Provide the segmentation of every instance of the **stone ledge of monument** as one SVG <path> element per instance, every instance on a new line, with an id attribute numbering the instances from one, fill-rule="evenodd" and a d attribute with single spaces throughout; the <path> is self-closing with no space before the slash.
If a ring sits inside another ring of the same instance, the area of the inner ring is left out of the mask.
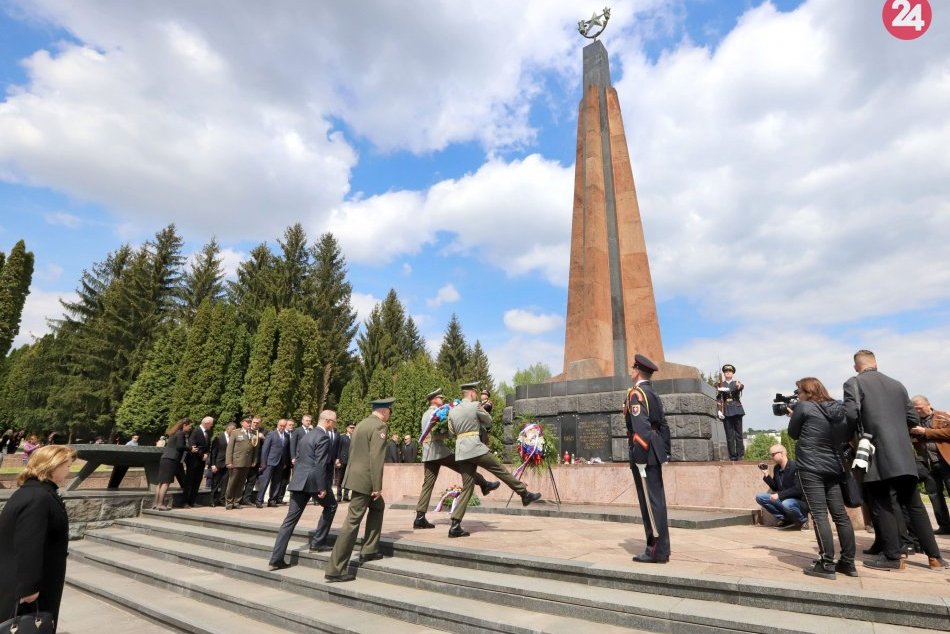
<path id="1" fill-rule="evenodd" d="M 934 597 L 901 596 L 857 589 L 836 588 L 834 594 L 795 584 L 717 575 L 680 575 L 642 569 L 637 570 L 547 557 L 527 556 L 409 541 L 394 542 L 384 539 L 380 545 L 382 553 L 437 563 L 450 559 L 455 566 L 505 573 L 521 570 L 534 577 L 577 581 L 594 586 L 633 590 L 649 587 L 658 594 L 775 609 L 786 609 L 793 612 L 838 616 L 847 608 L 849 618 L 935 629 L 949 629 L 950 601 Z M 249 544 L 236 530 L 263 534 L 258 539 L 260 552 L 269 554 L 276 528 L 273 524 L 203 517 L 187 514 L 171 514 L 146 511 L 141 520 L 118 520 L 115 525 L 155 523 L 171 537 L 180 540 L 184 537 L 204 535 L 209 542 L 219 546 L 224 543 Z M 195 529 L 182 528 L 181 523 L 222 530 L 220 537 Z M 301 561 L 325 561 L 321 556 L 299 553 Z M 307 537 L 308 530 L 298 528 L 294 534 L 298 537 Z M 331 533 L 330 540 L 335 540 L 335 533 Z"/>

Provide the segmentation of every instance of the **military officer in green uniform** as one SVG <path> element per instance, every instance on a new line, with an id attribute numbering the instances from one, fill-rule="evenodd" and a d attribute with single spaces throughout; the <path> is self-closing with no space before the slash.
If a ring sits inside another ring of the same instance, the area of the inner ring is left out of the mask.
<path id="1" fill-rule="evenodd" d="M 444 466 L 464 475 L 462 469 L 457 465 L 453 451 L 444 442 L 447 436 L 446 432 L 430 433 L 422 442 L 422 461 L 424 465 L 424 480 L 417 504 L 416 515 L 413 525 L 413 529 L 423 529 L 436 527 L 425 518 L 430 502 L 433 489 L 441 467 Z M 421 417 L 421 432 L 425 432 L 429 425 L 433 415 L 444 403 L 443 389 L 439 388 L 426 395 L 429 407 Z M 487 495 L 501 485 L 499 481 L 489 482 L 480 474 L 476 471 L 473 476 L 475 484 L 478 484 L 483 495 Z"/>
<path id="2" fill-rule="evenodd" d="M 345 520 L 341 527 L 325 570 L 325 581 L 330 582 L 352 581 L 356 577 L 348 571 L 348 564 L 364 514 L 369 511 L 359 559 L 360 563 L 380 559 L 384 556 L 378 550 L 385 506 L 382 496 L 382 481 L 387 439 L 387 424 L 391 415 L 394 398 L 384 398 L 372 402 L 372 414 L 356 425 L 351 441 L 348 467 L 343 479 L 342 487 L 351 491 L 351 499 Z"/>
<path id="3" fill-rule="evenodd" d="M 491 429 L 492 417 L 483 409 L 478 401 L 478 383 L 461 384 L 462 401 L 451 410 L 448 420 L 449 431 L 456 437 L 455 459 L 463 478 L 463 488 L 452 515 L 449 537 L 464 537 L 470 534 L 460 526 L 473 491 L 475 469 L 480 467 L 496 476 L 521 497 L 524 507 L 541 498 L 541 494 L 529 492 L 523 482 L 515 478 L 511 474 L 491 452 L 488 446 L 481 441 L 480 434 L 481 429 Z"/>

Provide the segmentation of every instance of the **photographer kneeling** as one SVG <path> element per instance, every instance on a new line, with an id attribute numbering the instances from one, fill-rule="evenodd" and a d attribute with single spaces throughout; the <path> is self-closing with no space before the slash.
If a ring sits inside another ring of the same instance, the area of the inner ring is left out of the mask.
<path id="1" fill-rule="evenodd" d="M 806 523 L 808 508 L 804 501 L 801 485 L 797 476 L 797 468 L 795 462 L 788 458 L 785 448 L 780 443 L 771 447 L 769 451 L 774 464 L 773 475 L 768 475 L 768 466 L 764 463 L 759 464 L 759 468 L 764 472 L 763 481 L 769 486 L 770 492 L 761 493 L 756 496 L 756 502 L 777 519 L 779 530 L 801 530 Z"/>
<path id="2" fill-rule="evenodd" d="M 850 576 L 858 576 L 855 567 L 855 536 L 845 505 L 841 486 L 845 480 L 849 466 L 842 450 L 851 436 L 842 405 L 831 398 L 825 387 L 817 378 L 809 377 L 798 380 L 799 402 L 790 410 L 791 416 L 788 429 L 789 436 L 797 441 L 798 476 L 814 522 L 820 557 L 813 566 L 804 569 L 805 574 L 834 580 L 837 571 Z M 841 549 L 840 558 L 835 562 L 835 548 L 828 517 L 829 512 L 835 524 Z"/>

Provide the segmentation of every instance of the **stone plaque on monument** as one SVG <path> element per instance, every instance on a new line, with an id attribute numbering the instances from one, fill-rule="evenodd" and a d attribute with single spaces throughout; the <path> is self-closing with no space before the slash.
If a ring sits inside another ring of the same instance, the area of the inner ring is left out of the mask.
<path id="1" fill-rule="evenodd" d="M 611 457 L 611 439 L 610 416 L 606 414 L 582 416 L 577 423 L 576 438 L 576 455 L 588 459 L 596 457 L 604 461 L 609 461 Z"/>

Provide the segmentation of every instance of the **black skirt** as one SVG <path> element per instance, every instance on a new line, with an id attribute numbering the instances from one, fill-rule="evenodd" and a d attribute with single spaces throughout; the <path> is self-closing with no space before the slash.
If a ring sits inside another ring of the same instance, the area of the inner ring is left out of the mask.
<path id="1" fill-rule="evenodd" d="M 171 484 L 175 478 L 176 474 L 181 467 L 181 462 L 168 458 L 162 458 L 160 462 L 158 478 L 158 484 Z"/>

